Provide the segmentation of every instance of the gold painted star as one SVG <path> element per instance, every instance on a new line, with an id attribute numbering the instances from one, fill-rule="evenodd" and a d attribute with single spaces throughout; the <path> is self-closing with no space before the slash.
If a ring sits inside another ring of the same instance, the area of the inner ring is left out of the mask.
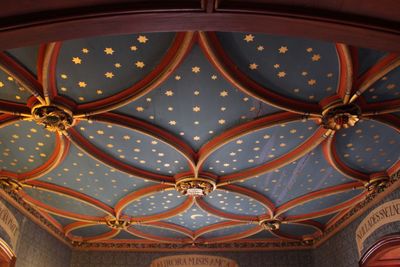
<path id="1" fill-rule="evenodd" d="M 306 51 L 310 53 L 313 51 L 313 48 L 309 47 L 311 48 L 307 48 Z"/>
<path id="2" fill-rule="evenodd" d="M 243 140 L 238 140 L 237 139 L 236 144 L 243 144 Z"/>
<path id="3" fill-rule="evenodd" d="M 280 78 L 282 78 L 286 76 L 286 72 L 282 71 L 280 72 L 276 75 Z"/>
<path id="4" fill-rule="evenodd" d="M 144 108 L 140 106 L 136 107 L 136 110 L 139 112 L 143 112 L 144 110 Z"/>
<path id="5" fill-rule="evenodd" d="M 328 73 L 327 76 L 329 78 L 333 77 L 333 73 Z"/>
<path id="6" fill-rule="evenodd" d="M 73 57 L 72 60 L 73 63 L 76 64 L 81 64 L 82 62 L 82 60 L 78 57 Z"/>
<path id="7" fill-rule="evenodd" d="M 226 121 L 223 119 L 221 119 L 217 122 L 222 125 L 225 124 Z"/>
<path id="8" fill-rule="evenodd" d="M 312 61 L 316 62 L 320 60 L 321 56 L 318 54 L 314 54 L 312 57 Z"/>
<path id="9" fill-rule="evenodd" d="M 78 84 L 79 87 L 84 88 L 88 85 L 84 82 L 80 81 Z"/>
<path id="10" fill-rule="evenodd" d="M 137 51 L 138 50 L 137 46 L 131 46 L 130 49 L 132 51 Z"/>
<path id="11" fill-rule="evenodd" d="M 200 93 L 200 92 L 196 90 L 195 92 L 194 90 L 194 95 L 198 96 Z"/>
<path id="12" fill-rule="evenodd" d="M 395 88 L 397 86 L 393 83 L 389 84 L 385 87 L 389 90 L 391 90 Z"/>
<path id="13" fill-rule="evenodd" d="M 225 91 L 221 91 L 220 94 L 221 97 L 225 97 L 228 96 L 228 92 L 224 90 Z"/>
<path id="14" fill-rule="evenodd" d="M 308 82 L 309 85 L 315 85 L 316 84 L 316 80 L 314 79 L 310 79 Z"/>
<path id="15" fill-rule="evenodd" d="M 4 87 L 4 83 L 2 82 L 0 82 L 0 88 L 3 87 Z"/>
<path id="16" fill-rule="evenodd" d="M 107 55 L 113 55 L 113 54 L 115 51 L 111 48 L 105 48 L 104 51 Z"/>
<path id="17" fill-rule="evenodd" d="M 115 75 L 111 72 L 107 72 L 104 74 L 106 78 L 112 79 L 114 76 Z"/>
<path id="18" fill-rule="evenodd" d="M 145 43 L 149 40 L 148 39 L 146 36 L 142 35 L 140 35 L 137 39 L 139 43 Z"/>
<path id="19" fill-rule="evenodd" d="M 69 77 L 65 74 L 61 74 L 61 78 L 63 79 L 67 79 Z"/>
<path id="20" fill-rule="evenodd" d="M 173 96 L 174 94 L 175 93 L 171 90 L 167 90 L 165 93 L 166 96 Z"/>
<path id="21" fill-rule="evenodd" d="M 285 54 L 288 50 L 289 49 L 285 46 L 282 46 L 278 49 L 280 54 Z"/>
<path id="22" fill-rule="evenodd" d="M 259 45 L 257 48 L 258 51 L 263 51 L 264 50 L 264 46 Z"/>
<path id="23" fill-rule="evenodd" d="M 81 52 L 85 54 L 89 53 L 89 49 L 85 48 L 84 48 L 80 51 L 83 51 Z"/>
<path id="24" fill-rule="evenodd" d="M 119 63 L 115 63 L 114 65 L 116 68 L 120 68 L 122 65 Z"/>
<path id="25" fill-rule="evenodd" d="M 168 122 L 170 123 L 168 124 L 172 125 L 176 125 L 176 121 L 172 121 L 174 120 Z"/>
<path id="26" fill-rule="evenodd" d="M 176 81 L 181 80 L 181 76 L 177 75 L 175 76 L 175 80 L 178 80 Z"/>
<path id="27" fill-rule="evenodd" d="M 211 78 L 212 80 L 216 80 L 217 78 L 217 76 L 216 75 L 212 75 Z"/>
<path id="28" fill-rule="evenodd" d="M 141 61 L 137 61 L 135 64 L 137 68 L 142 68 L 140 69 L 144 68 L 145 64 L 145 63 Z"/>
<path id="29" fill-rule="evenodd" d="M 245 36 L 243 40 L 247 42 L 251 42 L 254 41 L 254 37 L 255 38 L 252 34 L 249 34 L 245 35 Z"/>
<path id="30" fill-rule="evenodd" d="M 274 67 L 276 69 L 278 69 L 280 66 L 280 64 L 274 64 L 273 68 Z"/>
<path id="31" fill-rule="evenodd" d="M 102 90 L 98 90 L 95 92 L 99 95 L 103 94 Z"/>
<path id="32" fill-rule="evenodd" d="M 252 70 L 256 70 L 258 67 L 259 66 L 255 63 L 251 63 L 250 65 L 249 63 L 249 68 Z"/>
<path id="33" fill-rule="evenodd" d="M 194 108 L 193 106 L 193 112 L 200 112 L 201 108 L 199 106 L 195 106 Z"/>
<path id="34" fill-rule="evenodd" d="M 197 74 L 198 73 L 200 72 L 200 67 L 196 66 L 194 67 L 192 67 L 192 72 Z"/>
<path id="35" fill-rule="evenodd" d="M 193 139 L 195 141 L 199 141 L 200 139 L 200 137 L 198 136 L 194 136 Z"/>
<path id="36" fill-rule="evenodd" d="M 303 76 L 307 76 L 308 74 L 308 72 L 304 71 L 300 74 Z"/>

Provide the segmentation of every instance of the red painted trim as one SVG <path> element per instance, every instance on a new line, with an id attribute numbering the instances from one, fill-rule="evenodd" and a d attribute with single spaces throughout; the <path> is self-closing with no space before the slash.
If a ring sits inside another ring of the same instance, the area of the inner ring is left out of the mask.
<path id="1" fill-rule="evenodd" d="M 197 165 L 199 170 L 201 170 L 202 166 L 207 158 L 215 151 L 219 148 L 235 139 L 240 137 L 254 132 L 258 130 L 266 129 L 284 123 L 300 120 L 303 118 L 301 115 L 295 114 L 288 112 L 279 112 L 281 113 L 276 113 L 241 124 L 225 131 L 211 140 L 201 147 L 198 153 L 198 161 Z"/>
<path id="2" fill-rule="evenodd" d="M 99 241 L 112 239 L 114 237 L 119 234 L 121 230 L 115 229 L 111 229 L 110 231 L 99 235 L 88 237 L 84 237 L 83 240 L 85 242 L 95 242 Z"/>
<path id="3" fill-rule="evenodd" d="M 168 145 L 174 149 L 179 153 L 186 158 L 191 169 L 194 170 L 195 166 L 196 154 L 194 150 L 187 144 L 182 140 L 173 134 L 154 125 L 138 119 L 128 116 L 120 114 L 114 113 L 105 113 L 89 117 L 90 120 L 103 122 L 123 127 L 138 132 L 142 134 L 147 135 L 159 140 Z"/>
<path id="4" fill-rule="evenodd" d="M 5 127 L 9 126 L 15 123 L 16 122 L 21 120 L 21 117 L 13 115 L 7 114 L 0 114 L 0 129 L 1 129 Z M 0 105 L 1 107 L 1 103 L 0 101 Z"/>
<path id="5" fill-rule="evenodd" d="M 292 240 L 297 241 L 302 241 L 302 237 L 300 237 L 292 235 L 285 233 L 281 232 L 283 231 L 277 230 L 273 230 L 275 231 L 270 231 L 270 233 L 276 236 L 280 239 Z"/>
<path id="6" fill-rule="evenodd" d="M 301 157 L 317 146 L 326 138 L 329 131 L 320 127 L 316 132 L 303 143 L 291 151 L 274 160 L 267 162 L 262 165 L 247 169 L 243 171 L 231 174 L 226 175 L 219 178 L 219 183 L 231 183 L 239 180 L 243 180 L 252 178 L 256 176 L 261 175 L 268 172 L 286 165 L 291 162 Z"/>
<path id="7" fill-rule="evenodd" d="M 6 100 L 0 100 L 0 112 L 3 113 L 16 116 L 22 115 L 29 116 L 31 115 L 31 111 L 30 110 L 26 105 L 19 103 L 13 102 Z"/>
<path id="8" fill-rule="evenodd" d="M 11 76 L 16 80 L 33 95 L 40 101 L 43 103 L 43 96 L 42 87 L 40 83 L 36 79 L 28 70 L 10 56 L 3 52 L 0 52 L 0 69 L 7 73 L 7 74 Z"/>
<path id="9" fill-rule="evenodd" d="M 46 49 L 47 44 L 41 44 L 39 47 L 38 52 L 36 68 L 37 74 L 38 83 L 43 84 L 42 79 L 43 81 L 43 70 L 44 60 Z"/>
<path id="10" fill-rule="evenodd" d="M 68 218 L 79 221 L 94 222 L 103 221 L 104 219 L 103 217 L 99 217 L 86 215 L 79 214 L 58 209 L 43 203 L 42 202 L 35 199 L 29 195 L 24 192 L 22 192 L 18 194 L 28 203 L 39 209 L 40 209 L 52 214 L 63 217 Z"/>
<path id="11" fill-rule="evenodd" d="M 175 70 L 182 62 L 184 58 L 191 48 L 193 43 L 192 40 L 193 36 L 191 32 L 186 33 L 177 33 L 176 37 L 171 46 L 158 65 L 145 77 L 129 88 L 125 89 L 120 92 L 106 98 L 77 106 L 75 113 L 78 115 L 80 114 L 91 115 L 100 113 L 112 110 L 133 101 L 154 90 L 172 75 Z"/>
<path id="12" fill-rule="evenodd" d="M 205 244 L 209 244 L 225 242 L 236 240 L 248 237 L 256 234 L 261 231 L 263 231 L 263 228 L 257 225 L 255 225 L 254 228 L 249 229 L 242 232 L 230 235 L 220 237 L 210 238 L 204 241 Z"/>
<path id="13" fill-rule="evenodd" d="M 200 199 L 196 199 L 196 202 L 200 208 L 206 212 L 221 218 L 228 219 L 233 220 L 231 221 L 247 222 L 251 222 L 258 221 L 258 216 L 241 215 L 225 212 L 216 208 L 215 208 L 203 200 L 204 199 L 198 198 Z"/>
<path id="14" fill-rule="evenodd" d="M 336 46 L 336 50 L 338 55 L 340 71 L 339 80 L 337 91 L 337 93 L 346 104 L 350 98 L 351 91 L 353 82 L 352 80 L 353 76 L 353 68 L 349 49 L 347 45 L 338 43 L 334 46 Z"/>
<path id="15" fill-rule="evenodd" d="M 38 212 L 47 220 L 60 231 L 63 232 L 64 232 L 64 229 L 62 225 L 53 217 L 48 213 L 42 210 L 37 210 L 37 212 Z"/>
<path id="16" fill-rule="evenodd" d="M 136 200 L 140 199 L 148 195 L 154 194 L 155 193 L 162 192 L 168 189 L 172 189 L 174 188 L 169 185 L 161 184 L 151 186 L 147 187 L 131 192 L 122 198 L 115 204 L 114 208 L 116 216 L 117 217 L 119 217 L 124 209 L 126 207 L 131 203 Z"/>
<path id="17" fill-rule="evenodd" d="M 389 113 L 400 112 L 400 99 L 391 99 L 393 100 L 388 100 L 380 102 L 371 103 L 367 103 L 367 104 L 362 106 L 363 114 L 365 116 L 381 115 Z"/>
<path id="18" fill-rule="evenodd" d="M 129 227 L 126 231 L 131 234 L 142 238 L 158 242 L 171 243 L 189 243 L 189 244 L 193 242 L 191 238 L 184 239 L 180 239 L 164 237 L 154 235 L 150 234 L 144 233 L 143 232 L 138 230 L 133 227 Z"/>
<path id="19" fill-rule="evenodd" d="M 246 225 L 250 223 L 246 222 L 228 221 L 224 221 L 222 222 L 221 222 L 206 226 L 199 229 L 194 232 L 194 235 L 195 239 L 207 233 L 222 229 L 227 228 L 243 225 Z"/>
<path id="20" fill-rule="evenodd" d="M 226 185 L 219 188 L 225 190 L 243 195 L 251 198 L 254 199 L 259 202 L 267 209 L 270 216 L 271 217 L 273 217 L 274 209 L 275 211 L 275 206 L 271 200 L 267 197 L 255 191 L 251 190 L 247 188 L 236 185 Z"/>
<path id="21" fill-rule="evenodd" d="M 297 215 L 290 215 L 284 218 L 285 221 L 292 222 L 302 221 L 324 216 L 329 214 L 334 213 L 355 205 L 359 202 L 363 200 L 367 196 L 368 192 L 364 191 L 364 192 L 353 198 L 347 201 L 343 202 L 338 205 L 332 206 L 328 208 L 318 211 L 305 214 Z"/>
<path id="22" fill-rule="evenodd" d="M 340 193 L 359 188 L 363 188 L 363 183 L 359 182 L 350 182 L 352 183 L 347 183 L 334 186 L 326 188 L 311 192 L 291 200 L 283 204 L 276 209 L 276 216 L 278 216 L 291 209 L 295 208 L 295 207 L 314 200 L 332 195 Z"/>
<path id="23" fill-rule="evenodd" d="M 17 175 L 19 180 L 23 182 L 29 181 L 40 177 L 50 172 L 54 169 L 65 159 L 69 152 L 70 142 L 61 135 L 55 134 L 55 147 L 51 156 L 47 160 L 44 164 L 33 170 L 28 172 L 22 173 Z"/>
<path id="24" fill-rule="evenodd" d="M 330 136 L 327 140 L 325 140 L 322 145 L 323 153 L 323 154 L 327 162 L 336 170 L 340 173 L 350 178 L 360 181 L 364 182 L 369 181 L 369 174 L 364 173 L 353 169 L 348 166 L 343 162 L 341 160 L 335 148 L 335 137 Z"/>
<path id="25" fill-rule="evenodd" d="M 64 234 L 70 238 L 71 238 L 71 234 L 70 233 L 75 230 L 78 229 L 90 226 L 94 226 L 98 224 L 91 222 L 74 222 L 67 225 L 63 228 Z"/>
<path id="26" fill-rule="evenodd" d="M 353 69 L 352 72 L 353 76 L 352 79 L 353 83 L 352 88 L 352 92 L 351 96 L 354 93 L 356 89 L 355 84 L 358 79 L 359 68 L 360 66 L 359 58 L 358 47 L 352 46 L 350 46 L 350 52 L 352 64 Z"/>
<path id="27" fill-rule="evenodd" d="M 57 63 L 62 43 L 58 42 L 46 44 L 46 48 L 44 58 L 42 73 L 44 75 L 42 79 L 45 95 L 49 97 L 52 101 L 58 96 L 57 83 Z"/>
<path id="28" fill-rule="evenodd" d="M 324 225 L 316 221 L 310 220 L 303 220 L 305 221 L 300 221 L 288 223 L 290 224 L 301 225 L 311 227 L 317 230 L 317 233 L 322 234 L 323 234 L 324 229 Z"/>
<path id="29" fill-rule="evenodd" d="M 320 114 L 321 111 L 318 105 L 301 101 L 300 100 L 292 99 L 277 93 L 264 87 L 260 84 L 250 78 L 242 72 L 238 68 L 229 57 L 220 43 L 216 34 L 212 32 L 200 34 L 200 45 L 207 58 L 227 81 L 240 90 L 265 103 L 284 110 L 295 112 L 301 114 Z"/>
<path id="30" fill-rule="evenodd" d="M 188 237 L 193 239 L 193 231 L 182 226 L 171 223 L 159 221 L 160 222 L 152 222 L 144 224 L 142 225 L 147 225 L 163 229 L 166 229 L 180 233 Z"/>
<path id="31" fill-rule="evenodd" d="M 91 205 L 91 206 L 95 206 L 99 209 L 110 215 L 114 215 L 114 209 L 106 204 L 94 198 L 87 195 L 74 190 L 67 187 L 60 186 L 58 185 L 40 181 L 35 180 L 37 181 L 32 181 L 25 183 L 39 189 L 51 192 L 58 194 L 61 194 L 74 199 L 78 201 L 81 201 Z"/>
<path id="32" fill-rule="evenodd" d="M 121 161 L 111 156 L 95 146 L 91 143 L 83 136 L 71 127 L 68 131 L 68 138 L 78 147 L 101 162 L 105 164 L 121 171 L 132 175 L 138 177 L 158 182 L 170 182 L 174 183 L 175 179 L 173 177 L 162 175 L 148 171 L 143 170 Z"/>

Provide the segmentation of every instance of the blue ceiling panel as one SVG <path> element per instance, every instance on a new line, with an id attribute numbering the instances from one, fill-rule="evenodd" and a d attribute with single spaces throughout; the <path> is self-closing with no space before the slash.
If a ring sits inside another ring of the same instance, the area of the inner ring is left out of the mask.
<path id="1" fill-rule="evenodd" d="M 240 185 L 263 194 L 271 200 L 273 200 L 276 205 L 281 205 L 286 202 L 303 195 L 307 193 L 342 184 L 355 181 L 344 176 L 335 170 L 325 159 L 322 150 L 322 145 L 318 147 L 301 158 L 285 166 L 258 177 L 241 182 Z"/>
<path id="2" fill-rule="evenodd" d="M 400 95 L 400 67 L 398 67 L 393 70 L 381 78 L 376 82 L 369 87 L 362 95 L 366 100 L 368 102 L 380 102 L 390 100 L 399 99 Z"/>
<path id="3" fill-rule="evenodd" d="M 224 219 L 219 217 L 217 217 L 205 212 L 199 207 L 197 205 L 193 205 L 191 208 L 180 214 L 171 218 L 167 219 L 166 222 L 174 223 L 174 224 L 182 226 L 194 231 L 206 226 L 220 222 L 224 221 Z"/>
<path id="4" fill-rule="evenodd" d="M 339 71 L 339 63 L 335 44 L 312 40 L 308 40 L 283 36 L 275 36 L 263 34 L 239 33 L 218 33 L 218 37 L 224 49 L 239 69 L 249 77 L 266 88 L 284 96 L 309 102 L 317 102 L 334 94 L 338 85 Z"/>
<path id="5" fill-rule="evenodd" d="M 229 227 L 225 227 L 221 229 L 210 232 L 207 233 L 201 236 L 202 237 L 207 239 L 211 238 L 215 238 L 219 237 L 232 235 L 241 233 L 251 229 L 258 228 L 258 226 L 253 224 L 243 224 L 245 225 L 233 226 Z"/>
<path id="6" fill-rule="evenodd" d="M 284 213 L 284 215 L 297 215 L 320 211 L 327 208 L 331 207 L 349 200 L 361 194 L 365 190 L 361 189 L 355 189 L 344 192 L 324 197 L 311 201 L 305 203 L 297 206 Z"/>
<path id="7" fill-rule="evenodd" d="M 394 164 L 400 157 L 400 153 L 399 149 L 400 143 L 400 135 L 391 127 L 379 122 L 371 120 L 362 120 L 353 127 L 352 128 L 344 129 L 336 135 L 336 140 L 335 145 L 339 157 L 345 164 L 352 168 L 363 172 L 370 173 L 384 171 Z"/>
<path id="8" fill-rule="evenodd" d="M 107 36 L 68 41 L 62 43 L 57 63 L 56 72 L 57 86 L 60 94 L 68 97 L 79 103 L 84 103 L 106 98 L 132 86 L 138 82 L 151 72 L 158 64 L 170 46 L 175 35 L 174 33 L 146 33 L 144 34 L 133 34 L 121 36 Z"/>
<path id="9" fill-rule="evenodd" d="M 71 144 L 68 156 L 53 170 L 39 179 L 39 180 L 62 186 L 67 187 L 92 197 L 112 206 L 116 204 L 120 199 L 129 193 L 147 186 L 153 185 L 154 183 L 150 181 L 137 178 L 109 167 L 87 155 L 86 153 L 78 149 L 75 145 Z"/>
<path id="10" fill-rule="evenodd" d="M 83 122 L 79 124 L 79 132 L 89 140 L 96 146 L 121 161 L 143 169 L 157 173 L 168 175 L 174 174 L 178 172 L 183 172 L 188 170 L 188 164 L 186 159 L 176 150 L 167 144 L 143 134 L 123 127 L 102 123 L 98 123 Z"/>
<path id="11" fill-rule="evenodd" d="M 172 230 L 156 227 L 151 226 L 147 225 L 134 225 L 129 228 L 134 228 L 146 234 L 148 234 L 156 236 L 171 238 L 180 239 L 184 239 L 188 238 L 187 236 L 183 234 Z"/>
<path id="12" fill-rule="evenodd" d="M 44 164 L 53 153 L 55 146 L 55 134 L 49 132 L 39 125 L 34 122 L 28 121 L 19 121 L 0 129 L 0 153 L 1 151 L 0 159 L 1 169 L 17 173 L 22 173 L 30 171 Z"/>
<path id="13" fill-rule="evenodd" d="M 157 125 L 179 136 L 188 143 L 196 150 L 214 136 L 236 125 L 273 112 L 278 110 L 255 99 L 236 89 L 221 77 L 211 64 L 207 60 L 200 48 L 196 44 L 182 64 L 167 81 L 158 88 L 140 99 L 118 110 L 123 113 L 135 116 Z"/>
<path id="14" fill-rule="evenodd" d="M 246 196 L 232 192 L 224 190 L 219 190 L 217 189 L 211 193 L 211 194 L 204 198 L 205 202 L 206 202 L 215 208 L 221 210 L 225 212 L 242 215 L 247 215 L 251 216 L 260 215 L 267 213 L 267 209 L 258 201 Z"/>
<path id="15" fill-rule="evenodd" d="M 29 47 L 17 48 L 9 50 L 6 52 L 13 57 L 15 59 L 35 76 L 37 76 L 37 63 L 39 50 L 39 46 L 33 46 Z"/>
<path id="16" fill-rule="evenodd" d="M 24 188 L 24 191 L 29 195 L 35 199 L 47 205 L 49 205 L 57 209 L 75 213 L 79 215 L 86 215 L 91 216 L 104 217 L 108 215 L 101 210 L 83 202 L 66 196 L 61 194 L 47 191 L 36 188 Z"/>
<path id="17" fill-rule="evenodd" d="M 165 212 L 179 206 L 187 199 L 178 192 L 174 190 L 169 190 L 167 191 L 157 192 L 134 201 L 124 208 L 123 213 L 124 214 L 134 217 L 151 215 Z"/>
<path id="18" fill-rule="evenodd" d="M 111 231 L 112 229 L 105 225 L 94 225 L 92 226 L 84 227 L 71 231 L 71 234 L 76 236 L 85 237 L 91 237 L 107 233 Z"/>
<path id="19" fill-rule="evenodd" d="M 296 121 L 275 126 L 254 132 L 231 141 L 214 152 L 208 157 L 204 164 L 203 170 L 216 173 L 220 175 L 225 175 L 249 168 L 257 166 L 275 159 L 294 149 L 302 143 L 314 133 L 319 126 L 313 121 Z"/>

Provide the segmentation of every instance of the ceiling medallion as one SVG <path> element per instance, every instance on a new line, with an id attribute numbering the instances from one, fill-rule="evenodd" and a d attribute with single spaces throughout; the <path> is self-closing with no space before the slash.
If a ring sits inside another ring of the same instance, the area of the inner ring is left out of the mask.
<path id="1" fill-rule="evenodd" d="M 280 226 L 282 222 L 280 220 L 276 219 L 265 219 L 260 221 L 259 224 L 261 226 L 266 230 L 270 231 L 279 230 Z"/>
<path id="2" fill-rule="evenodd" d="M 348 128 L 353 126 L 360 120 L 361 114 L 361 109 L 357 105 L 353 104 L 348 104 L 344 105 L 341 105 L 328 107 L 323 111 L 322 115 L 323 115 L 321 123 L 325 129 L 329 129 L 337 131 L 343 128 Z"/>
<path id="3" fill-rule="evenodd" d="M 46 129 L 52 132 L 62 132 L 72 126 L 74 121 L 73 119 L 72 112 L 64 108 L 58 106 L 50 105 L 39 105 L 33 107 L 31 112 L 33 119 L 37 124 L 45 126 L 45 130 Z"/>
<path id="4" fill-rule="evenodd" d="M 199 197 L 207 195 L 210 193 L 215 190 L 216 186 L 215 180 L 211 178 L 207 177 L 182 177 L 176 181 L 176 185 L 175 186 L 177 191 L 186 196 L 190 196 Z"/>
<path id="5" fill-rule="evenodd" d="M 11 192 L 17 192 L 22 189 L 22 184 L 17 181 L 8 177 L 0 177 L 0 188 L 1 188 L 6 191 Z"/>
<path id="6" fill-rule="evenodd" d="M 106 225 L 113 229 L 122 230 L 122 229 L 126 229 L 131 225 L 131 221 L 129 217 L 125 216 L 124 216 L 117 218 L 113 217 L 109 216 L 111 217 L 106 218 Z"/>

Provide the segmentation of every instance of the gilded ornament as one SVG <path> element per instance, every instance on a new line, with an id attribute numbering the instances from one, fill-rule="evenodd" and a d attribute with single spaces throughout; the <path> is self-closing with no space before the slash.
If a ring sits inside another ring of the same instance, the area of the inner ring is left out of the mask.
<path id="1" fill-rule="evenodd" d="M 110 227 L 111 228 L 119 230 L 126 229 L 131 225 L 131 221 L 129 217 L 127 217 L 123 216 L 123 217 L 116 218 L 114 217 L 110 217 L 106 218 L 106 225 Z"/>
<path id="2" fill-rule="evenodd" d="M 22 185 L 17 181 L 8 177 L 0 177 L 0 187 L 4 190 L 10 192 L 17 192 L 22 189 Z"/>
<path id="3" fill-rule="evenodd" d="M 60 132 L 64 131 L 73 125 L 74 120 L 71 112 L 65 109 L 55 106 L 50 105 L 50 106 L 34 106 L 31 112 L 34 120 L 37 124 L 42 125 L 48 130 L 52 132 L 56 132 L 56 131 Z"/>
<path id="4" fill-rule="evenodd" d="M 281 223 L 281 221 L 277 219 L 267 219 L 259 222 L 260 227 L 261 226 L 266 230 L 270 231 L 279 230 Z"/>
<path id="5" fill-rule="evenodd" d="M 344 105 L 329 107 L 324 110 L 322 119 L 320 123 L 322 124 L 325 129 L 329 129 L 337 131 L 343 128 L 348 128 L 353 126 L 360 120 L 361 112 L 360 108 L 354 104 L 347 104 L 349 105 Z"/>
<path id="6" fill-rule="evenodd" d="M 176 186 L 176 190 L 180 192 L 182 194 L 186 196 L 190 196 L 199 197 L 207 195 L 213 191 L 216 187 L 215 181 L 213 179 L 204 177 L 194 178 L 196 177 L 186 177 L 177 181 Z"/>

